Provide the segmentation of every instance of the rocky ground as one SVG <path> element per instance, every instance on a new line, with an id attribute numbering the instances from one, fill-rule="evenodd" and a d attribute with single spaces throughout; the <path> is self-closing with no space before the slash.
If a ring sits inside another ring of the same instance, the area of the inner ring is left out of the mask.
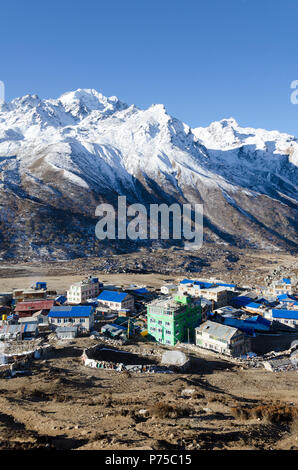
<path id="1" fill-rule="evenodd" d="M 160 287 L 164 282 L 183 277 L 214 277 L 244 286 L 264 285 L 269 279 L 290 276 L 298 276 L 298 263 L 295 254 L 280 252 L 252 251 L 227 248 L 216 245 L 211 249 L 206 247 L 194 254 L 187 251 L 176 249 L 165 250 L 161 249 L 153 251 L 145 250 L 129 254 L 114 255 L 97 258 L 79 258 L 71 261 L 47 262 L 30 262 L 18 264 L 3 262 L 0 267 L 0 291 L 8 290 L 17 287 L 26 287 L 38 280 L 47 280 L 49 288 L 65 291 L 71 283 L 80 280 L 88 274 L 97 275 L 102 281 L 114 283 L 118 285 L 143 284 L 153 288 Z"/>
<path id="2" fill-rule="evenodd" d="M 91 369 L 83 366 L 80 357 L 84 348 L 94 345 L 96 341 L 89 338 L 79 338 L 70 342 L 56 342 L 54 352 L 45 360 L 33 361 L 26 374 L 18 375 L 10 379 L 1 379 L 0 410 L 0 449 L 180 449 L 298 449 L 297 406 L 298 377 L 296 372 L 273 373 L 260 369 L 249 369 L 224 359 L 212 353 L 194 354 L 192 370 L 188 373 L 156 374 L 122 373 L 111 370 Z M 133 345 L 133 351 L 137 348 L 159 348 L 145 343 Z M 258 407 L 266 412 L 259 414 L 252 411 Z M 132 346 L 126 345 L 123 350 L 131 350 Z"/>

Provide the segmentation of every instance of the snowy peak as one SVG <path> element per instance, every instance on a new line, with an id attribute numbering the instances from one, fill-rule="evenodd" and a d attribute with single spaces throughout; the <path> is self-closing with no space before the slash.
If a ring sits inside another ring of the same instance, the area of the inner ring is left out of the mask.
<path id="1" fill-rule="evenodd" d="M 93 111 L 98 111 L 103 116 L 109 116 L 115 112 L 128 108 L 127 104 L 121 102 L 116 96 L 106 97 L 100 93 L 93 89 L 80 89 L 63 94 L 58 100 L 63 106 L 66 112 L 68 112 L 75 117 L 84 117 Z"/>
<path id="2" fill-rule="evenodd" d="M 240 126 L 234 118 L 231 118 L 211 123 L 207 128 L 199 127 L 192 130 L 194 134 L 204 146 L 210 149 L 219 150 L 230 150 L 239 148 L 243 146 L 250 146 L 256 150 L 261 150 L 267 153 L 278 153 L 286 155 L 290 155 L 297 152 L 298 148 L 298 142 L 296 138 L 290 135 L 276 131 L 268 131 L 263 129 L 245 128 Z"/>
<path id="3" fill-rule="evenodd" d="M 12 109 L 16 109 L 20 108 L 27 109 L 33 108 L 38 106 L 41 102 L 40 98 L 36 94 L 32 95 L 27 95 L 15 99 L 10 103 Z"/>

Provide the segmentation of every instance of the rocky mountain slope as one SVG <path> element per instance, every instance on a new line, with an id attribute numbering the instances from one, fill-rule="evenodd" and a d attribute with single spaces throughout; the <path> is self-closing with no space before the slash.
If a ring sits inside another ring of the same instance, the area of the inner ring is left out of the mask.
<path id="1" fill-rule="evenodd" d="M 153 105 L 145 110 L 123 103 L 115 97 L 106 97 L 94 90 L 79 90 L 64 94 L 59 99 L 40 100 L 36 95 L 23 97 L 0 105 L 0 252 L 3 258 L 16 257 L 22 259 L 46 258 L 53 259 L 93 255 L 109 249 L 136 250 L 136 242 L 106 243 L 95 238 L 95 208 L 101 201 L 116 204 L 118 195 L 126 195 L 128 203 L 204 203 L 204 243 L 220 243 L 260 249 L 297 249 L 297 222 L 298 140 L 290 135 L 259 129 L 241 128 L 233 118 L 212 123 L 209 127 L 192 129 L 187 125 L 169 115 L 163 105 Z"/>

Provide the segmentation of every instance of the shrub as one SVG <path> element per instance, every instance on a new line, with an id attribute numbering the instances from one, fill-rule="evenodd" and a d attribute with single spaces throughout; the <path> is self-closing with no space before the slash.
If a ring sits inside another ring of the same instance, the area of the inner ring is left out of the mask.
<path id="1" fill-rule="evenodd" d="M 231 408 L 231 412 L 234 417 L 240 419 L 246 420 L 256 418 L 265 421 L 278 425 L 283 424 L 288 424 L 293 422 L 297 416 L 297 408 L 283 404 L 278 403 L 274 404 L 269 404 L 261 405 L 251 408 L 244 407 L 240 406 Z"/>
<path id="2" fill-rule="evenodd" d="M 148 412 L 154 417 L 161 418 L 159 419 L 170 418 L 176 418 L 186 416 L 190 415 L 189 414 L 189 409 L 185 407 L 179 407 L 174 405 L 170 405 L 166 403 L 162 402 L 159 402 L 151 407 Z"/>

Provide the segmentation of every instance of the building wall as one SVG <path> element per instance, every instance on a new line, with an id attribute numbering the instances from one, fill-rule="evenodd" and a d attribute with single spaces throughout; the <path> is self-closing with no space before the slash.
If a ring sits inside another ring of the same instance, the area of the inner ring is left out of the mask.
<path id="1" fill-rule="evenodd" d="M 206 332 L 201 332 L 196 328 L 196 345 L 197 345 L 206 349 L 209 349 L 220 353 L 234 356 L 238 355 L 243 354 L 248 351 L 248 344 L 246 343 L 244 335 L 240 333 L 236 336 L 228 340 L 224 341 L 219 338 L 213 337 Z"/>
<path id="2" fill-rule="evenodd" d="M 67 292 L 67 300 L 69 303 L 78 304 L 87 300 L 87 299 L 94 298 L 98 296 L 100 292 L 100 287 L 99 283 L 87 282 L 89 283 L 84 283 L 80 285 L 73 284 L 75 285 L 70 286 L 70 288 Z"/>
<path id="3" fill-rule="evenodd" d="M 161 287 L 161 293 L 165 294 L 166 295 L 174 294 L 178 291 L 178 287 L 176 286 L 168 286 L 166 285 Z"/>
<path id="4" fill-rule="evenodd" d="M 128 295 L 127 296 L 122 302 L 106 301 L 100 301 L 100 302 L 108 307 L 112 310 L 118 311 L 124 309 L 128 309 L 132 311 L 134 310 L 134 299 L 132 296 Z"/>
<path id="5" fill-rule="evenodd" d="M 228 290 L 215 288 L 202 289 L 198 286 L 194 286 L 185 284 L 180 284 L 178 288 L 178 293 L 181 295 L 185 293 L 195 298 L 199 297 L 203 297 L 208 300 L 214 301 L 216 308 L 227 305 L 228 299 Z M 234 291 L 233 294 L 234 297 Z"/>
<path id="6" fill-rule="evenodd" d="M 91 317 L 78 317 L 68 318 L 70 317 L 60 318 L 50 317 L 50 323 L 56 326 L 70 326 L 79 325 L 83 328 L 87 330 L 90 330 L 93 326 L 94 320 L 94 316 L 93 314 L 89 316 Z"/>
<path id="7" fill-rule="evenodd" d="M 296 319 L 278 318 L 273 318 L 271 309 L 270 311 L 266 311 L 264 314 L 264 318 L 268 319 L 268 320 L 283 324 L 284 325 L 285 325 L 294 329 L 298 329 L 298 320 Z"/>
<path id="8" fill-rule="evenodd" d="M 298 329 L 298 320 L 292 319 L 274 318 L 273 320 L 277 322 L 292 328 L 294 329 Z"/>
<path id="9" fill-rule="evenodd" d="M 156 341 L 169 345 L 174 345 L 179 341 L 188 341 L 188 331 L 189 329 L 190 340 L 193 335 L 194 329 L 199 323 L 201 319 L 201 309 L 199 305 L 194 306 L 186 304 L 183 310 L 177 314 L 174 313 L 169 315 L 165 314 L 163 310 L 159 313 L 152 313 L 150 303 L 147 307 L 147 322 L 148 334 L 155 338 Z"/>

